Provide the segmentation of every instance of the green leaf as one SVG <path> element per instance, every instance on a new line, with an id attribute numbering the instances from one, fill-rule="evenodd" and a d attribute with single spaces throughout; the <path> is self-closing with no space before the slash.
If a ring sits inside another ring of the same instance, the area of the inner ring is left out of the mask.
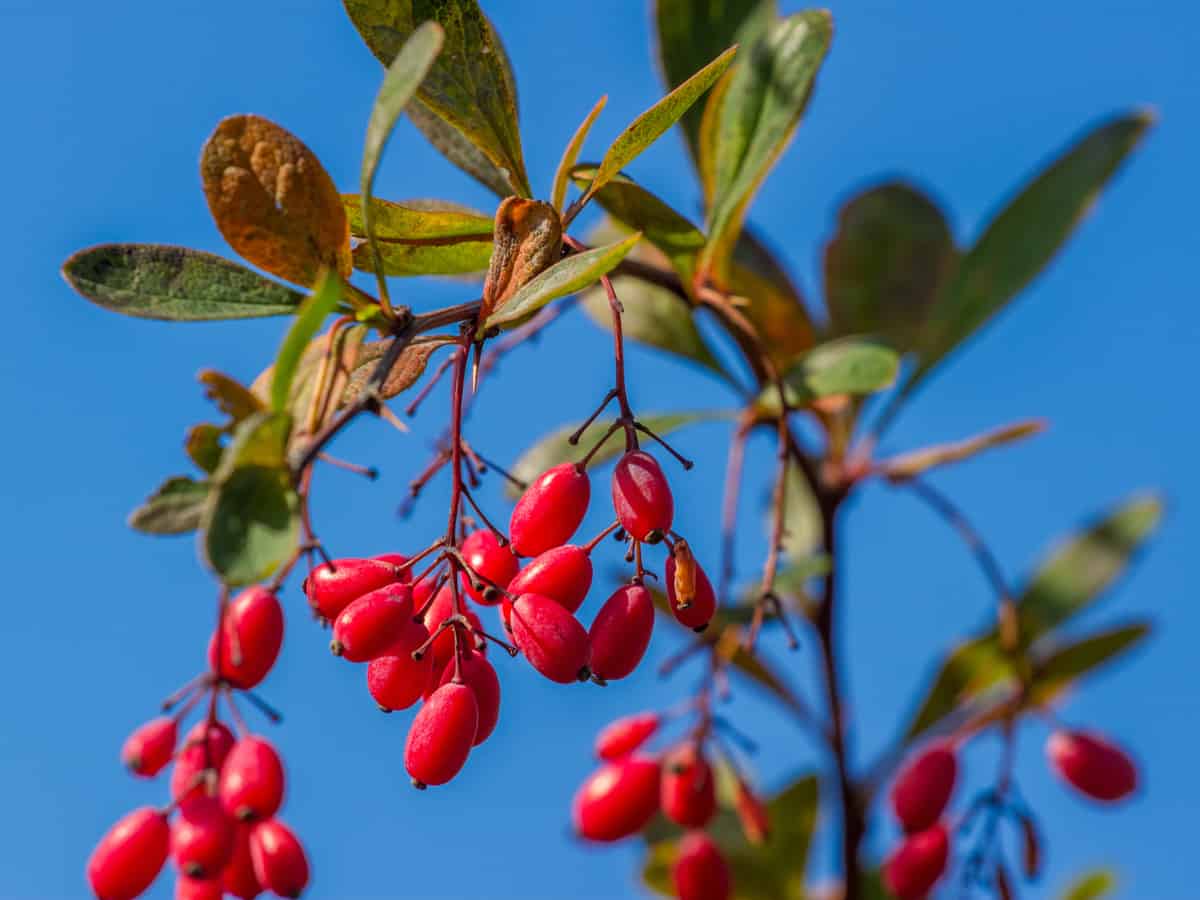
<path id="1" fill-rule="evenodd" d="M 201 423 L 190 428 L 185 438 L 185 451 L 196 466 L 206 473 L 212 473 L 218 467 L 223 451 L 221 441 L 226 429 L 211 423 Z"/>
<path id="2" fill-rule="evenodd" d="M 1146 622 L 1138 622 L 1104 630 L 1084 638 L 1056 644 L 1038 651 L 1034 666 L 1033 681 L 1030 702 L 1035 705 L 1046 704 L 1082 676 L 1111 661 L 1137 645 L 1150 634 L 1151 626 Z"/>
<path id="3" fill-rule="evenodd" d="M 286 462 L 286 449 L 291 419 L 285 414 L 263 412 L 254 414 L 239 425 L 212 481 L 213 486 L 203 516 L 201 545 L 203 558 L 227 586 L 234 587 L 255 583 L 267 577 L 296 550 L 300 531 L 299 503 Z"/>
<path id="4" fill-rule="evenodd" d="M 523 197 L 532 196 L 525 170 L 517 120 L 517 101 L 514 81 L 505 52 L 493 28 L 474 0 L 343 0 L 349 16 L 374 55 L 387 66 L 391 64 L 419 23 L 433 20 L 444 29 L 444 45 L 416 94 L 421 104 L 408 107 L 411 116 L 425 134 L 431 116 L 441 121 L 431 127 L 431 142 L 449 158 L 503 196 L 513 193 Z"/>
<path id="5" fill-rule="evenodd" d="M 1141 111 L 1107 122 L 1093 130 L 1035 178 L 992 220 L 974 246 L 964 256 L 956 274 L 932 311 L 919 367 L 905 390 L 911 390 L 936 364 L 988 322 L 1005 305 L 1041 273 L 1093 205 L 1100 191 L 1139 142 L 1154 119 L 1151 114 Z"/>
<path id="6" fill-rule="evenodd" d="M 450 201 L 421 199 L 396 202 L 372 198 L 371 211 L 376 237 L 380 242 L 415 243 L 438 241 L 452 242 L 455 238 L 490 242 L 493 234 L 493 217 Z M 345 193 L 342 197 L 350 223 L 351 234 L 356 237 L 365 237 L 361 195 Z"/>
<path id="7" fill-rule="evenodd" d="M 728 287 L 731 293 L 745 300 L 738 306 L 742 313 L 753 325 L 762 339 L 768 354 L 779 369 L 786 369 L 794 362 L 797 356 L 813 346 L 815 331 L 810 315 L 799 290 L 775 255 L 750 229 L 744 227 L 734 248 L 728 275 Z"/>
<path id="8" fill-rule="evenodd" d="M 582 198 L 584 204 L 637 156 L 666 132 L 712 85 L 730 65 L 737 48 L 732 46 L 693 75 L 633 121 L 616 139 L 605 154 L 596 172 L 595 177 Z"/>
<path id="9" fill-rule="evenodd" d="M 209 492 L 209 485 L 186 476 L 176 476 L 167 479 L 145 502 L 131 513 L 128 519 L 130 527 L 148 534 L 173 535 L 194 531 L 199 526 L 204 505 Z"/>
<path id="10" fill-rule="evenodd" d="M 337 306 L 341 298 L 342 284 L 338 276 L 327 273 L 318 283 L 312 295 L 301 307 L 281 346 L 275 361 L 270 394 L 270 405 L 273 412 L 280 413 L 288 411 L 292 385 L 302 356 L 328 316 Z"/>
<path id="11" fill-rule="evenodd" d="M 547 268 L 520 288 L 498 309 L 487 318 L 480 330 L 485 332 L 493 328 L 506 328 L 515 327 L 554 299 L 582 290 L 613 269 L 630 252 L 641 237 L 641 233 L 635 233 L 615 243 L 574 254 Z"/>
<path id="12" fill-rule="evenodd" d="M 594 122 L 607 103 L 607 95 L 603 95 L 597 102 L 574 133 L 565 149 L 557 168 L 552 186 L 551 203 L 559 214 L 563 212 L 568 183 L 573 174 L 573 170 L 587 136 Z"/>
<path id="13" fill-rule="evenodd" d="M 700 271 L 724 273 L 752 197 L 790 141 L 809 98 L 814 80 L 832 39 L 832 18 L 827 10 L 809 10 L 775 21 L 740 57 L 719 97 L 720 107 L 712 112 L 714 125 L 706 137 L 712 143 L 701 147 L 701 155 L 710 154 L 713 188 L 707 228 L 709 243 L 701 258 Z"/>
<path id="14" fill-rule="evenodd" d="M 804 355 L 782 377 L 788 404 L 795 408 L 803 407 L 822 397 L 834 395 L 867 395 L 887 388 L 895 381 L 899 368 L 899 357 L 892 349 L 875 340 L 861 337 L 848 337 L 834 340 L 817 346 Z M 766 410 L 775 411 L 779 409 L 779 396 L 775 386 L 771 385 L 764 389 L 758 400 L 759 405 Z"/>
<path id="15" fill-rule="evenodd" d="M 867 333 L 879 335 L 904 353 L 918 349 L 932 305 L 958 263 L 958 253 L 947 221 L 935 202 L 915 187 L 902 182 L 890 182 L 868 189 L 852 197 L 839 211 L 836 233 L 826 248 L 824 258 L 825 293 L 833 335 Z"/>
<path id="16" fill-rule="evenodd" d="M 657 0 L 655 7 L 658 58 L 668 89 L 674 89 L 710 60 L 727 48 L 736 44 L 750 47 L 777 16 L 776 0 Z M 693 161 L 698 158 L 698 139 L 703 110 L 698 104 L 688 109 L 680 120 Z"/>
<path id="17" fill-rule="evenodd" d="M 784 506 L 784 528 L 782 548 L 787 558 L 798 564 L 810 559 L 819 549 L 822 538 L 822 519 L 818 503 L 803 472 L 794 464 L 789 467 L 785 483 Z M 766 534 L 769 540 L 771 528 L 771 511 L 768 507 L 766 518 Z"/>
<path id="18" fill-rule="evenodd" d="M 1118 879 L 1113 869 L 1102 868 L 1093 870 L 1075 879 L 1069 887 L 1060 895 L 1062 900 L 1098 900 L 1111 894 L 1117 889 Z"/>
<path id="19" fill-rule="evenodd" d="M 1018 441 L 1039 434 L 1046 429 L 1047 422 L 1035 419 L 1016 422 L 961 441 L 922 448 L 883 461 L 878 464 L 879 472 L 896 484 L 913 478 L 935 468 L 967 460 L 989 449 Z"/>
<path id="20" fill-rule="evenodd" d="M 140 244 L 105 244 L 81 250 L 67 260 L 63 268 L 64 278 L 84 297 L 105 308 L 134 317 L 179 321 L 198 321 L 260 317 L 293 313 L 304 295 L 241 266 L 212 254 L 180 247 Z"/>
<path id="21" fill-rule="evenodd" d="M 996 634 L 992 632 L 986 636 L 969 640 L 961 644 L 946 658 L 932 682 L 905 735 L 906 743 L 927 731 L 953 712 L 964 702 L 1013 677 L 1012 663 L 1001 650 Z"/>
<path id="22" fill-rule="evenodd" d="M 487 270 L 493 249 L 491 236 L 483 240 L 470 240 L 454 239 L 449 243 L 423 244 L 383 241 L 377 243 L 382 260 L 384 274 L 390 276 L 455 275 L 481 275 Z M 352 250 L 353 267 L 359 271 L 374 272 L 374 262 L 368 245 L 362 244 Z"/>

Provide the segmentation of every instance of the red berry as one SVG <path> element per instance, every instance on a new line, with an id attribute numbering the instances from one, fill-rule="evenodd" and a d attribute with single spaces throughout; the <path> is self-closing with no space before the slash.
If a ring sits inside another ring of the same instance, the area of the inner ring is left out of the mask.
<path id="1" fill-rule="evenodd" d="M 1047 753 L 1052 766 L 1060 776 L 1084 795 L 1101 802 L 1116 802 L 1129 796 L 1137 787 L 1137 771 L 1133 762 L 1123 750 L 1097 734 L 1078 731 L 1059 730 L 1052 734 L 1047 743 Z"/>
<path id="2" fill-rule="evenodd" d="M 254 687 L 263 680 L 277 659 L 283 641 L 284 621 L 282 608 L 275 594 L 261 587 L 255 586 L 240 592 L 229 605 L 224 617 L 220 643 L 221 657 L 220 674 L 238 688 L 248 689 Z M 217 634 L 210 641 L 208 655 L 210 667 L 215 671 L 217 667 Z"/>
<path id="3" fill-rule="evenodd" d="M 599 610 L 589 631 L 589 640 L 591 648 L 590 665 L 593 674 L 607 680 L 621 679 L 632 673 L 642 659 L 649 644 L 655 619 L 653 600 L 648 590 L 639 583 L 618 588 Z"/>
<path id="4" fill-rule="evenodd" d="M 122 762 L 135 774 L 144 777 L 152 777 L 162 770 L 170 761 L 174 753 L 177 737 L 177 722 L 171 717 L 160 717 L 144 724 L 134 731 L 126 740 L 122 748 L 121 755 Z"/>
<path id="5" fill-rule="evenodd" d="M 477 725 L 473 745 L 478 745 L 484 742 L 494 730 L 498 720 L 501 695 L 500 683 L 494 668 L 484 655 L 472 651 L 463 654 L 460 669 L 461 680 L 473 691 L 477 702 L 478 712 Z M 452 659 L 446 666 L 439 681 L 439 686 L 452 682 L 455 672 L 454 662 Z"/>
<path id="6" fill-rule="evenodd" d="M 587 551 L 575 545 L 565 545 L 552 548 L 540 554 L 519 571 L 508 586 L 511 594 L 534 593 L 549 597 L 574 614 L 582 604 L 590 587 L 593 573 L 591 561 Z"/>
<path id="7" fill-rule="evenodd" d="M 217 878 L 232 855 L 236 824 L 226 814 L 219 800 L 215 797 L 199 796 L 186 800 L 179 808 L 179 814 L 172 824 L 170 838 L 171 855 L 180 871 L 189 877 L 204 879 Z"/>
<path id="8" fill-rule="evenodd" d="M 948 834 L 944 825 L 938 824 L 930 828 L 908 836 L 884 864 L 884 880 L 888 889 L 901 900 L 918 900 L 925 897 L 943 873 L 946 866 L 949 850 Z"/>
<path id="9" fill-rule="evenodd" d="M 681 624 L 695 631 L 700 632 L 706 629 L 714 614 L 717 606 L 716 596 L 710 581 L 698 563 L 695 564 L 695 591 L 691 603 L 683 609 L 679 608 L 675 585 L 676 562 L 674 557 L 668 557 L 665 564 L 665 577 L 668 600 L 672 614 Z"/>
<path id="10" fill-rule="evenodd" d="M 261 886 L 281 897 L 298 898 L 307 885 L 309 877 L 309 866 L 303 847 L 292 831 L 275 818 L 256 824 L 250 832 L 249 845 L 254 874 Z"/>
<path id="11" fill-rule="evenodd" d="M 222 874 L 222 882 L 225 892 L 243 900 L 252 900 L 262 892 L 262 888 L 255 874 L 250 849 L 250 837 L 252 825 L 239 825 L 235 833 L 233 853 Z"/>
<path id="12" fill-rule="evenodd" d="M 755 846 L 764 844 L 769 839 L 771 828 L 769 809 L 743 779 L 738 777 L 736 783 L 734 798 L 734 808 L 747 840 Z"/>
<path id="13" fill-rule="evenodd" d="M 338 615 L 333 628 L 333 638 L 330 644 L 331 652 L 351 662 L 366 662 L 382 654 L 414 625 L 411 590 L 407 584 L 395 583 L 368 593 L 354 600 Z"/>
<path id="14" fill-rule="evenodd" d="M 219 784 L 219 797 L 227 815 L 242 821 L 267 819 L 275 815 L 282 803 L 284 791 L 284 771 L 281 759 L 270 743 L 261 737 L 249 736 L 241 739 L 234 745 L 222 767 Z"/>
<path id="15" fill-rule="evenodd" d="M 729 867 L 722 852 L 707 834 L 701 831 L 690 831 L 679 840 L 676 859 L 672 868 L 672 876 L 678 900 L 727 900 L 731 895 L 732 880 Z"/>
<path id="16" fill-rule="evenodd" d="M 897 778 L 890 794 L 893 808 L 905 831 L 909 833 L 926 830 L 936 823 L 943 813 L 954 787 L 957 773 L 957 763 L 953 745 L 948 741 L 934 743 L 906 764 Z"/>
<path id="17" fill-rule="evenodd" d="M 574 463 L 562 463 L 546 471 L 529 486 L 515 506 L 511 517 L 509 530 L 513 551 L 521 556 L 536 556 L 569 540 L 583 520 L 590 497 L 590 482 L 586 473 Z"/>
<path id="18" fill-rule="evenodd" d="M 189 731 L 183 747 L 176 757 L 171 776 L 170 784 L 171 796 L 177 803 L 206 793 L 204 782 L 200 777 L 209 766 L 217 774 L 235 742 L 233 735 L 224 724 L 215 721 L 210 727 L 202 720 Z M 207 728 L 207 751 L 204 737 Z"/>
<path id="19" fill-rule="evenodd" d="M 461 770 L 467 759 L 477 733 L 479 711 L 474 692 L 464 684 L 450 682 L 437 688 L 418 712 L 408 734 L 404 756 L 406 770 L 418 786 L 440 785 L 449 781 Z"/>
<path id="20" fill-rule="evenodd" d="M 405 579 L 393 563 L 376 559 L 361 559 L 347 558 L 325 563 L 313 570 L 303 583 L 303 587 L 310 603 L 316 612 L 326 620 L 333 621 L 352 601 L 365 594 Z"/>
<path id="21" fill-rule="evenodd" d="M 86 871 L 91 889 L 99 900 L 132 900 L 144 892 L 153 882 L 163 867 L 169 851 L 170 829 L 165 815 L 150 807 L 142 807 L 124 816 L 104 835 L 91 854 Z"/>
<path id="22" fill-rule="evenodd" d="M 612 482 L 612 498 L 618 520 L 627 533 L 636 540 L 657 543 L 670 530 L 674 512 L 673 498 L 666 478 L 655 458 L 643 451 L 630 451 L 620 458 L 614 470 Z"/>
<path id="23" fill-rule="evenodd" d="M 657 759 L 632 754 L 617 762 L 606 764 L 589 776 L 575 795 L 572 810 L 575 829 L 581 837 L 592 841 L 609 842 L 620 840 L 641 830 L 653 817 L 659 808 L 660 768 Z"/>
<path id="24" fill-rule="evenodd" d="M 430 687 L 433 676 L 433 653 L 425 652 L 418 661 L 413 658 L 412 652 L 428 638 L 428 631 L 422 623 L 414 623 L 411 639 L 407 634 L 383 654 L 371 660 L 367 668 L 367 689 L 380 708 L 389 711 L 407 709 L 423 696 Z"/>
<path id="25" fill-rule="evenodd" d="M 638 749 L 656 732 L 662 720 L 657 713 L 647 712 L 627 716 L 612 722 L 601 731 L 596 740 L 595 751 L 600 759 L 611 761 L 619 759 Z"/>
<path id="26" fill-rule="evenodd" d="M 693 743 L 689 742 L 676 748 L 668 754 L 664 761 L 661 783 L 661 805 L 664 813 L 668 818 L 685 827 L 703 828 L 716 813 L 716 796 L 714 775 L 701 750 Z"/>
<path id="27" fill-rule="evenodd" d="M 175 900 L 221 900 L 224 893 L 222 883 L 220 879 L 205 880 L 193 878 L 183 875 L 179 875 L 176 880 L 175 893 Z"/>
<path id="28" fill-rule="evenodd" d="M 428 576 L 412 584 L 412 596 L 414 612 L 420 612 L 433 595 L 436 584 L 436 577 Z"/>
<path id="29" fill-rule="evenodd" d="M 412 574 L 411 567 L 404 565 L 409 561 L 406 555 L 398 553 L 385 553 L 376 555 L 372 559 L 390 564 L 397 567 L 397 573 L 399 580 L 405 583 L 411 583 L 412 579 Z"/>
<path id="30" fill-rule="evenodd" d="M 589 644 L 587 632 L 574 616 L 552 599 L 539 594 L 522 594 L 512 605 L 510 622 L 514 642 L 535 669 L 553 681 L 564 684 L 588 677 Z"/>
<path id="31" fill-rule="evenodd" d="M 473 634 L 469 636 L 453 626 L 444 630 L 436 637 L 427 653 L 432 656 L 434 673 L 441 672 L 454 653 L 455 641 L 454 632 L 459 630 L 459 641 L 465 650 L 469 647 L 486 653 L 486 645 Z M 454 614 L 452 587 L 447 583 L 438 592 L 425 615 L 424 623 L 431 636 L 442 623 Z M 482 631 L 482 625 L 477 615 L 463 605 L 462 613 L 474 631 Z"/>
<path id="32" fill-rule="evenodd" d="M 461 552 L 467 564 L 477 575 L 486 580 L 478 589 L 471 585 L 471 579 L 464 573 L 463 582 L 467 592 L 474 600 L 486 605 L 494 605 L 500 602 L 502 594 L 495 588 L 506 589 L 519 569 L 519 561 L 508 546 L 489 529 L 482 529 L 471 533 L 463 542 Z M 494 588 L 486 582 L 491 582 Z"/>

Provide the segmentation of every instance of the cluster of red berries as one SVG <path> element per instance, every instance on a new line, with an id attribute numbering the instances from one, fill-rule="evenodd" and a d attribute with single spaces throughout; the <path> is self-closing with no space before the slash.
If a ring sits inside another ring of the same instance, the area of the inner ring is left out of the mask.
<path id="1" fill-rule="evenodd" d="M 935 741 L 908 761 L 899 773 L 891 792 L 892 808 L 906 835 L 885 863 L 884 876 L 888 889 L 901 900 L 917 900 L 926 896 L 945 871 L 950 853 L 950 827 L 943 817 L 958 775 L 956 749 L 952 740 Z M 1102 737 L 1084 732 L 1061 729 L 1054 732 L 1047 742 L 1047 753 L 1052 767 L 1066 782 L 1085 796 L 1101 802 L 1116 802 L 1129 796 L 1136 788 L 1138 771 L 1124 751 Z"/>
<path id="2" fill-rule="evenodd" d="M 250 690 L 266 676 L 278 656 L 283 636 L 283 613 L 277 598 L 269 591 L 255 586 L 239 594 L 228 606 L 208 648 L 211 671 L 188 687 L 182 697 L 187 701 L 176 715 L 157 718 L 136 729 L 123 744 L 122 761 L 136 776 L 152 778 L 171 765 L 170 783 L 171 803 L 167 808 L 140 807 L 119 820 L 100 841 L 88 861 L 87 878 L 99 900 L 132 900 L 148 888 L 171 856 L 177 870 L 176 897 L 180 900 L 219 900 L 224 894 L 249 900 L 266 890 L 286 898 L 298 898 L 308 882 L 309 868 L 303 847 L 294 834 L 275 817 L 284 801 L 285 777 L 280 755 L 266 739 L 245 733 L 237 715 L 238 737 L 217 718 L 217 697 L 223 693 L 232 706 L 231 689 Z M 180 721 L 208 695 L 211 699 L 208 714 L 189 731 L 182 745 L 177 747 Z"/>

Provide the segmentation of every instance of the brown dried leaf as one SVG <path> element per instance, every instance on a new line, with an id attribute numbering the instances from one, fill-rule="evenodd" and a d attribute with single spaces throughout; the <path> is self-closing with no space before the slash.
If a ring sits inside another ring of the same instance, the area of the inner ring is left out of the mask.
<path id="1" fill-rule="evenodd" d="M 1041 433 L 1047 426 L 1047 421 L 1039 419 L 1031 419 L 1010 424 L 958 442 L 932 446 L 894 457 L 879 464 L 879 471 L 893 482 L 900 482 L 915 477 L 932 468 L 964 461 L 985 450 L 1013 442 Z"/>
<path id="2" fill-rule="evenodd" d="M 206 143 L 201 154 L 201 176 L 210 211 L 223 236 L 242 257 L 269 272 L 299 285 L 312 286 L 323 268 L 348 276 L 351 270 L 348 223 L 337 188 L 314 154 L 297 137 L 270 121 L 250 114 L 223 119 Z"/>
<path id="3" fill-rule="evenodd" d="M 410 387 L 421 377 L 433 352 L 440 347 L 456 342 L 457 338 L 449 335 L 432 335 L 417 338 L 402 352 L 385 380 L 380 392 L 383 399 L 394 397 Z M 360 349 L 354 369 L 342 394 L 341 405 L 353 402 L 361 393 L 374 372 L 377 361 L 386 353 L 391 340 L 382 340 L 364 344 Z"/>
<path id="4" fill-rule="evenodd" d="M 524 285 L 561 258 L 562 227 L 558 212 L 547 202 L 508 197 L 497 208 L 494 225 L 494 246 L 484 287 L 480 321 L 486 321 L 491 313 L 501 308 Z"/>
<path id="5" fill-rule="evenodd" d="M 205 389 L 206 396 L 216 404 L 220 410 L 229 416 L 235 424 L 262 410 L 266 407 L 254 393 L 227 375 L 211 369 L 204 369 L 196 376 Z"/>

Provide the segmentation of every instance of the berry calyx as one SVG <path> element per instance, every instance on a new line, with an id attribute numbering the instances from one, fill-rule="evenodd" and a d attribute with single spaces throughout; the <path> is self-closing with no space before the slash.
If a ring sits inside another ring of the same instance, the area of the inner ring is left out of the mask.
<path id="1" fill-rule="evenodd" d="M 665 579 L 668 599 L 671 612 L 679 623 L 698 632 L 704 631 L 715 613 L 717 604 L 715 592 L 703 569 L 698 563 L 694 563 L 694 592 L 690 601 L 681 608 L 681 603 L 685 601 L 677 592 L 677 564 L 674 556 L 668 556 L 665 565 Z"/>
<path id="2" fill-rule="evenodd" d="M 552 598 L 570 612 L 575 613 L 583 603 L 592 582 L 593 570 L 589 554 L 584 548 L 572 544 L 550 548 L 537 556 L 523 567 L 510 582 L 508 588 L 511 594 L 534 593 Z"/>
<path id="3" fill-rule="evenodd" d="M 627 533 L 636 540 L 656 544 L 669 532 L 673 521 L 674 509 L 673 499 L 666 477 L 654 457 L 644 451 L 626 452 L 616 463 L 612 480 L 612 499 L 618 520 Z"/>
<path id="4" fill-rule="evenodd" d="M 478 716 L 473 746 L 483 743 L 494 730 L 498 721 L 501 696 L 501 686 L 494 668 L 484 655 L 474 651 L 467 651 L 462 656 L 460 666 L 461 682 L 471 689 L 476 699 Z M 454 661 L 452 660 L 446 665 L 439 682 L 439 686 L 451 683 L 455 673 Z"/>
<path id="5" fill-rule="evenodd" d="M 216 784 L 216 777 L 235 742 L 234 736 L 223 723 L 200 721 L 190 730 L 172 768 L 170 788 L 172 798 L 179 804 L 190 798 L 207 794 L 207 779 L 203 777 L 206 772 L 210 772 L 214 791 Z"/>
<path id="6" fill-rule="evenodd" d="M 661 780 L 661 804 L 664 814 L 673 821 L 685 827 L 702 828 L 712 819 L 716 812 L 716 796 L 714 775 L 700 748 L 694 742 L 688 742 L 676 748 L 667 755 L 663 762 L 663 772 Z"/>
<path id="7" fill-rule="evenodd" d="M 690 831 L 679 841 L 676 859 L 672 867 L 672 878 L 679 900 L 728 900 L 731 894 L 732 880 L 729 867 L 722 852 L 707 834 L 701 831 Z"/>
<path id="8" fill-rule="evenodd" d="M 261 886 L 281 897 L 298 898 L 307 885 L 309 877 L 309 866 L 302 844 L 288 828 L 275 818 L 256 824 L 250 833 L 249 844 L 251 859 L 255 876 Z"/>
<path id="9" fill-rule="evenodd" d="M 631 755 L 616 762 L 607 764 L 591 774 L 580 787 L 573 800 L 572 814 L 575 831 L 584 839 L 600 842 L 612 842 L 630 836 L 645 827 L 659 809 L 660 777 L 659 761 L 649 756 Z"/>
<path id="10" fill-rule="evenodd" d="M 180 805 L 178 815 L 171 826 L 170 837 L 170 851 L 175 864 L 183 874 L 192 878 L 207 879 L 217 877 L 232 856 L 235 827 L 217 798 L 204 795 L 189 799 Z"/>
<path id="11" fill-rule="evenodd" d="M 944 811 L 953 790 L 957 774 L 957 760 L 953 746 L 949 741 L 935 742 L 907 763 L 898 776 L 891 792 L 892 806 L 905 831 L 909 833 L 925 830 L 935 824 Z"/>
<path id="12" fill-rule="evenodd" d="M 595 752 L 600 759 L 608 761 L 618 760 L 641 747 L 657 730 L 661 723 L 661 718 L 657 713 L 645 712 L 624 717 L 609 724 L 598 735 L 595 744 Z"/>
<path id="13" fill-rule="evenodd" d="M 1052 767 L 1064 780 L 1084 795 L 1101 802 L 1113 803 L 1124 799 L 1133 793 L 1137 786 L 1137 769 L 1130 757 L 1120 748 L 1100 735 L 1079 731 L 1058 730 L 1050 736 L 1046 748 Z"/>
<path id="14" fill-rule="evenodd" d="M 348 604 L 335 620 L 330 648 L 333 653 L 351 662 L 366 662 L 382 654 L 404 634 L 405 629 L 413 626 L 413 612 L 410 586 L 400 583 L 394 583 L 361 596 Z"/>
<path id="15" fill-rule="evenodd" d="M 644 655 L 651 639 L 655 616 L 653 601 L 649 591 L 639 583 L 619 587 L 609 598 L 598 612 L 588 633 L 591 649 L 590 666 L 593 673 L 606 680 L 616 680 L 626 677 L 634 671 Z"/>
<path id="16" fill-rule="evenodd" d="M 121 759 L 125 766 L 136 775 L 143 777 L 152 777 L 162 770 L 170 761 L 174 753 L 177 737 L 177 725 L 175 719 L 168 717 L 159 717 L 144 724 L 129 735 L 122 748 Z"/>
<path id="17" fill-rule="evenodd" d="M 513 552 L 521 556 L 536 556 L 552 548 L 566 543 L 573 535 L 584 518 L 590 498 L 590 482 L 586 472 L 573 463 L 562 463 L 544 472 L 526 489 L 514 508 L 510 521 L 509 534 Z"/>
<path id="18" fill-rule="evenodd" d="M 250 848 L 251 825 L 239 825 L 236 830 L 232 855 L 222 874 L 221 880 L 224 892 L 244 900 L 254 900 L 262 891 L 262 886 L 255 875 Z"/>
<path id="19" fill-rule="evenodd" d="M 218 672 L 217 651 L 219 643 L 221 657 L 219 670 L 221 677 L 237 687 L 248 690 L 263 680 L 275 663 L 282 645 L 284 626 L 283 610 L 276 595 L 264 588 L 256 586 L 240 592 L 231 602 L 223 617 L 223 626 L 219 634 L 214 634 L 209 644 L 208 657 L 210 668 Z"/>
<path id="20" fill-rule="evenodd" d="M 227 757 L 221 770 L 218 793 L 225 813 L 241 822 L 271 818 L 282 806 L 285 779 L 282 761 L 270 743 L 261 737 L 249 736 L 238 740 Z"/>
<path id="21" fill-rule="evenodd" d="M 884 864 L 884 880 L 887 887 L 899 900 L 920 900 L 926 896 L 944 872 L 949 852 L 949 840 L 946 828 L 942 823 L 908 836 Z"/>
<path id="22" fill-rule="evenodd" d="M 422 623 L 414 623 L 411 633 L 407 631 L 400 641 L 394 644 L 383 654 L 371 660 L 367 668 L 367 684 L 369 693 L 382 710 L 389 711 L 407 709 L 423 696 L 430 687 L 433 676 L 433 654 L 429 652 L 423 653 L 420 659 L 413 658 L 413 651 L 428 639 L 428 631 Z"/>
<path id="23" fill-rule="evenodd" d="M 466 564 L 479 576 L 486 581 L 477 588 L 467 573 L 463 572 L 463 582 L 467 592 L 475 601 L 485 605 L 496 605 L 502 598 L 500 591 L 506 589 L 519 570 L 519 561 L 510 548 L 489 529 L 480 529 L 467 536 L 462 545 L 461 552 Z"/>
<path id="24" fill-rule="evenodd" d="M 303 582 L 303 588 L 311 606 L 318 615 L 332 622 L 352 601 L 367 593 L 404 580 L 408 570 L 399 570 L 396 565 L 384 560 L 347 558 L 335 560 L 316 567 Z"/>
<path id="25" fill-rule="evenodd" d="M 474 742 L 478 728 L 479 709 L 474 691 L 465 684 L 450 682 L 437 688 L 419 711 L 410 728 L 406 742 L 404 760 L 406 770 L 418 787 L 446 784 L 463 768 Z"/>
<path id="26" fill-rule="evenodd" d="M 99 900 L 132 900 L 141 894 L 153 883 L 166 861 L 170 844 L 170 829 L 164 813 L 150 807 L 142 807 L 124 816 L 103 836 L 91 854 L 86 869 L 87 879 L 93 892 Z"/>
<path id="27" fill-rule="evenodd" d="M 511 606 L 510 622 L 514 643 L 538 672 L 556 683 L 566 684 L 589 677 L 588 663 L 590 652 L 588 634 L 574 616 L 551 598 L 537 594 L 521 594 Z"/>

